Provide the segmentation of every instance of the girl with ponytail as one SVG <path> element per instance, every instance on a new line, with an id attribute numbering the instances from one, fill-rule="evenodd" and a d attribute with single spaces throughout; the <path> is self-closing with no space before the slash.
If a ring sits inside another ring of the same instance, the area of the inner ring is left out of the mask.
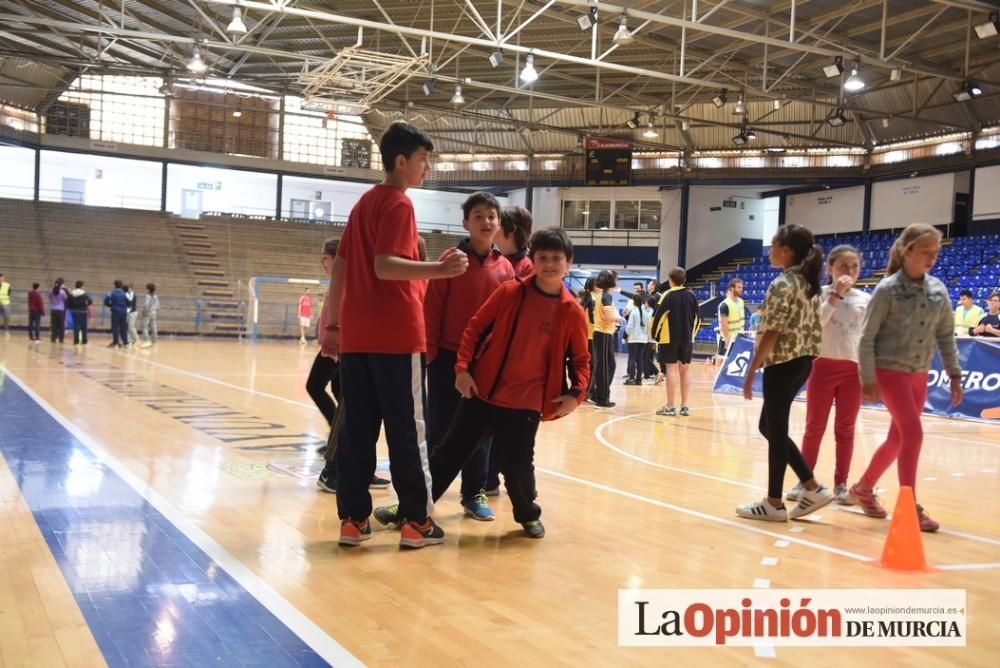
<path id="1" fill-rule="evenodd" d="M 866 310 L 859 347 L 859 362 L 863 399 L 872 402 L 882 399 L 892 419 L 887 439 L 874 453 L 870 464 L 858 483 L 850 487 L 850 496 L 869 517 L 884 518 L 888 515 L 876 497 L 874 487 L 883 473 L 898 459 L 897 469 L 900 486 L 910 486 L 915 491 L 918 465 L 923 436 L 921 416 L 927 393 L 928 374 L 936 348 L 940 349 L 942 364 L 950 379 L 952 406 L 962 401 L 961 371 L 953 331 L 953 317 L 948 290 L 942 282 L 928 273 L 935 263 L 940 249 L 941 233 L 927 224 L 910 224 L 891 247 L 887 275 L 876 288 Z M 938 531 L 939 526 L 918 503 L 916 509 L 921 531 Z"/>
<path id="2" fill-rule="evenodd" d="M 819 298 L 822 249 L 814 243 L 813 234 L 801 225 L 780 226 L 772 241 L 769 256 L 772 266 L 785 270 L 769 286 L 764 301 L 755 352 L 744 381 L 744 398 L 752 399 L 752 384 L 756 371 L 763 367 L 763 404 L 758 428 L 768 441 L 769 476 L 767 498 L 739 507 L 735 510 L 740 517 L 765 521 L 785 521 L 805 516 L 830 503 L 834 497 L 833 493 L 815 480 L 812 470 L 788 434 L 790 408 L 794 399 L 810 374 L 813 359 L 820 354 L 822 337 Z M 781 500 L 785 471 L 790 464 L 802 484 L 797 504 L 789 513 Z"/>

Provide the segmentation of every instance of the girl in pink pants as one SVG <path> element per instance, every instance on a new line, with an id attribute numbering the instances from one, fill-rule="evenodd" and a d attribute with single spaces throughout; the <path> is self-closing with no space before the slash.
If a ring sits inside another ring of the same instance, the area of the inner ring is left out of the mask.
<path id="1" fill-rule="evenodd" d="M 879 283 L 867 308 L 859 348 L 859 362 L 863 398 L 868 401 L 883 401 L 892 419 L 887 439 L 877 450 L 859 482 L 850 488 L 851 499 L 860 505 L 867 516 L 883 518 L 888 515 L 875 496 L 874 488 L 882 474 L 897 460 L 899 485 L 915 489 L 922 438 L 921 416 L 927 392 L 928 374 L 936 347 L 940 349 L 942 364 L 950 379 L 952 406 L 960 403 L 962 398 L 961 375 L 953 332 L 953 319 L 949 295 L 943 283 L 928 273 L 934 267 L 940 248 L 941 233 L 933 227 L 923 224 L 911 224 L 892 245 L 886 278 Z M 937 531 L 939 526 L 918 503 L 916 509 L 922 531 Z"/>
<path id="2" fill-rule="evenodd" d="M 861 385 L 858 373 L 858 350 L 865 311 L 872 296 L 853 287 L 861 271 L 860 253 L 851 245 L 838 245 L 827 256 L 827 269 L 832 283 L 823 287 L 820 296 L 820 318 L 823 325 L 821 356 L 814 361 L 807 385 L 807 404 L 806 427 L 802 442 L 802 455 L 809 467 L 815 471 L 821 441 L 825 433 L 831 408 L 836 404 L 834 431 L 836 442 L 834 499 L 841 505 L 850 505 L 847 481 L 854 445 L 855 424 L 861 405 Z M 788 500 L 797 501 L 801 493 L 801 483 L 785 495 Z"/>

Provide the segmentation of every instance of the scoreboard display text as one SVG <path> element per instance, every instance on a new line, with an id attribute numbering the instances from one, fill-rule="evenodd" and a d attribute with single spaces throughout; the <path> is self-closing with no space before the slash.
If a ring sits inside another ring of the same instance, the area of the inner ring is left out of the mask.
<path id="1" fill-rule="evenodd" d="M 585 145 L 586 149 L 586 184 L 596 186 L 631 186 L 632 144 L 626 141 L 595 139 L 587 137 Z"/>

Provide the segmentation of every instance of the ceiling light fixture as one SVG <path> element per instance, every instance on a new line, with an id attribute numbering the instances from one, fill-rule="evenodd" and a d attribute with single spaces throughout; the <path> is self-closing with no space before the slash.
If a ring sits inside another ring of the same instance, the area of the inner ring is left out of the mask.
<path id="1" fill-rule="evenodd" d="M 985 39 L 1000 34 L 1000 13 L 993 12 L 989 16 L 989 20 L 986 22 L 975 26 L 976 35 L 981 39 Z"/>
<path id="2" fill-rule="evenodd" d="M 630 129 L 637 129 L 640 125 L 640 112 L 635 112 L 633 117 L 626 121 L 626 126 Z"/>
<path id="3" fill-rule="evenodd" d="M 894 82 L 899 81 L 902 76 L 902 70 L 899 68 L 892 68 L 890 75 L 890 80 Z"/>
<path id="4" fill-rule="evenodd" d="M 527 55 L 526 63 L 520 74 L 520 78 L 523 83 L 529 84 L 535 82 L 540 77 L 534 67 L 533 55 Z"/>
<path id="5" fill-rule="evenodd" d="M 851 71 L 849 76 L 843 85 L 845 91 L 850 92 L 857 92 L 865 88 L 866 83 L 859 75 L 859 70 L 860 66 L 858 61 L 854 61 Z"/>
<path id="6" fill-rule="evenodd" d="M 634 40 L 633 35 L 627 26 L 627 16 L 622 13 L 619 26 L 613 38 L 613 43 L 620 45 L 625 45 L 629 44 Z"/>
<path id="7" fill-rule="evenodd" d="M 432 78 L 424 82 L 422 86 L 422 89 L 426 97 L 434 92 L 436 85 L 436 79 Z"/>
<path id="8" fill-rule="evenodd" d="M 744 100 L 744 94 L 741 92 L 735 105 L 732 112 L 735 115 L 746 115 L 746 106 Z"/>
<path id="9" fill-rule="evenodd" d="M 451 99 L 451 104 L 456 105 L 460 105 L 465 104 L 465 100 L 462 93 L 462 89 L 460 84 L 456 84 L 454 93 Z"/>
<path id="10" fill-rule="evenodd" d="M 957 102 L 966 102 L 982 95 L 983 91 L 980 85 L 969 81 L 964 81 L 960 89 L 952 94 L 953 99 Z"/>
<path id="11" fill-rule="evenodd" d="M 827 123 L 832 127 L 841 127 L 847 123 L 847 119 L 844 114 L 844 110 L 842 108 L 838 108 L 832 116 L 827 119 Z"/>
<path id="12" fill-rule="evenodd" d="M 233 35 L 245 35 L 248 31 L 246 26 L 242 19 L 241 10 L 237 5 L 233 11 L 233 17 L 226 29 L 226 33 Z"/>
<path id="13" fill-rule="evenodd" d="M 881 119 L 881 123 L 882 127 L 886 129 L 890 127 L 891 120 L 889 117 L 885 117 Z"/>
<path id="14" fill-rule="evenodd" d="M 502 51 L 496 51 L 489 56 L 489 60 L 491 67 L 495 69 L 503 62 L 504 55 Z"/>
<path id="15" fill-rule="evenodd" d="M 750 129 L 745 129 L 744 134 L 748 140 L 755 140 L 757 139 L 757 135 L 754 130 Z"/>
<path id="16" fill-rule="evenodd" d="M 654 126 L 654 119 L 651 114 L 644 132 L 643 131 L 643 136 L 650 139 L 657 138 L 659 133 L 656 130 Z"/>
<path id="17" fill-rule="evenodd" d="M 595 5 L 588 10 L 588 12 L 582 15 L 577 18 L 577 23 L 581 31 L 586 31 L 590 30 L 596 26 L 598 22 L 597 6 Z"/>
<path id="18" fill-rule="evenodd" d="M 195 74 L 200 74 L 204 73 L 208 70 L 208 66 L 201 54 L 200 48 L 196 43 L 193 53 L 186 66 L 189 71 Z"/>
<path id="19" fill-rule="evenodd" d="M 832 78 L 840 75 L 843 71 L 843 60 L 842 56 L 836 56 L 831 64 L 824 66 L 823 71 L 827 78 Z"/>
<path id="20" fill-rule="evenodd" d="M 242 116 L 242 112 L 238 110 L 232 112 L 232 116 L 235 118 L 239 118 Z"/>
<path id="21" fill-rule="evenodd" d="M 780 110 L 782 106 L 781 100 L 775 99 L 773 102 L 773 109 L 776 111 Z"/>
<path id="22" fill-rule="evenodd" d="M 721 93 L 712 98 L 712 102 L 717 108 L 721 108 L 726 104 L 727 100 L 727 90 L 723 89 Z"/>
<path id="23" fill-rule="evenodd" d="M 740 133 L 732 138 L 732 142 L 734 145 L 741 146 L 745 145 L 747 142 L 747 137 L 742 130 Z"/>

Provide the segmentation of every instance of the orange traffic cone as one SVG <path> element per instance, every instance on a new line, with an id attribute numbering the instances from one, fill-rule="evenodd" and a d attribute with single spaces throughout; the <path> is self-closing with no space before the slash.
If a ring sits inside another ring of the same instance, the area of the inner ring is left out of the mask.
<path id="1" fill-rule="evenodd" d="M 888 534 L 879 563 L 882 567 L 905 572 L 929 571 L 924 554 L 913 489 L 908 486 L 902 486 L 900 491 L 892 517 Z"/>

